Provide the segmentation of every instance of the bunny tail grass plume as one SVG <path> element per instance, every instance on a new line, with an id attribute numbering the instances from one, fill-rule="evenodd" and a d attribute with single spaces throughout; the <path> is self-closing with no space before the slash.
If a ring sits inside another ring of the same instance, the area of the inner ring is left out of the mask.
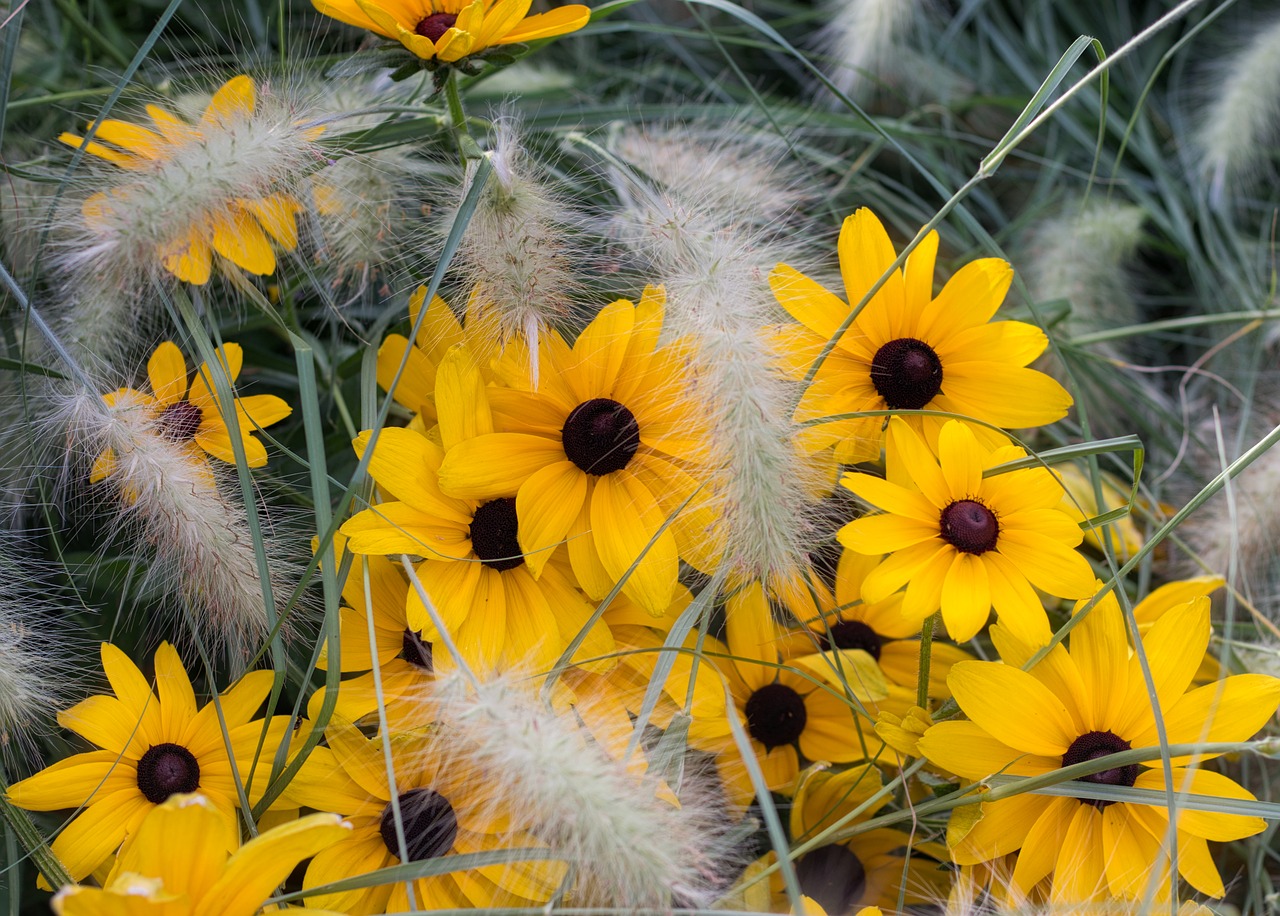
<path id="1" fill-rule="evenodd" d="M 18 533 L 0 530 L 0 575 L 5 583 L 0 592 L 0 760 L 34 755 L 33 737 L 43 731 L 53 731 L 53 713 L 69 703 L 80 648 L 74 634 L 62 623 L 59 605 L 49 597 L 52 590 L 49 572 L 23 548 Z"/>
<path id="2" fill-rule="evenodd" d="M 53 238 L 65 280 L 64 298 L 68 303 L 68 328 L 77 334 L 73 342 L 94 350 L 95 339 L 113 322 L 126 327 L 145 321 L 147 304 L 159 299 L 149 288 L 154 282 L 205 285 L 216 271 L 233 270 L 260 276 L 275 273 L 278 252 L 292 251 L 298 243 L 299 183 L 322 161 L 317 142 L 324 129 L 308 122 L 308 113 L 295 100 L 242 74 L 222 85 L 194 112 L 175 113 L 175 104 L 161 99 L 138 112 L 101 122 L 91 140 L 92 125 L 72 124 L 58 139 L 81 154 L 74 190 L 55 217 Z M 86 320 L 82 299 L 99 306 Z M 96 290 L 118 290 L 119 295 L 106 301 Z"/>
<path id="3" fill-rule="evenodd" d="M 619 759 L 630 735 L 630 723 L 621 709 L 589 709 L 592 700 L 580 696 L 578 708 L 556 713 L 543 704 L 528 683 L 502 679 L 476 684 L 456 675 L 433 684 L 432 702 L 439 702 L 442 736 L 455 769 L 460 767 L 505 797 L 494 804 L 512 812 L 513 827 L 533 833 L 567 864 L 576 879 L 566 901 L 571 906 L 666 910 L 673 906 L 706 908 L 724 882 L 723 866 L 712 852 L 721 842 L 725 831 L 723 811 L 688 778 L 676 804 L 664 782 L 645 771 L 639 758 L 626 763 Z M 599 722 L 620 722 L 621 733 L 609 734 Z"/>
<path id="4" fill-rule="evenodd" d="M 1208 185 L 1209 198 L 1215 207 L 1222 206 L 1231 188 L 1240 186 L 1257 177 L 1274 154 L 1275 144 L 1280 138 L 1280 17 L 1267 26 L 1253 31 L 1250 42 L 1236 53 L 1223 56 L 1210 67 L 1206 76 L 1206 91 L 1201 105 L 1200 122 L 1194 138 L 1199 175 Z"/>
<path id="5" fill-rule="evenodd" d="M 95 392 L 79 391 L 68 396 L 64 411 L 73 449 L 96 465 L 107 450 L 114 453 L 114 469 L 99 483 L 84 483 L 95 495 L 101 493 L 125 535 L 138 540 L 155 554 L 150 571 L 168 592 L 179 595 L 191 612 L 188 617 L 206 646 L 220 649 L 232 664 L 243 664 L 263 642 L 269 630 L 255 552 L 244 508 L 231 487 L 220 483 L 209 463 L 158 433 L 153 415 L 122 397 L 109 410 Z M 266 538 L 269 567 L 278 575 L 281 567 L 273 541 Z"/>
<path id="6" fill-rule="evenodd" d="M 900 40 L 917 22 L 926 5 L 920 0 L 830 0 L 826 6 L 828 12 L 827 23 L 818 36 L 817 43 L 820 49 L 829 59 L 830 80 L 844 93 L 858 101 L 869 97 L 878 79 L 897 71 L 896 58 L 901 52 Z"/>
<path id="7" fill-rule="evenodd" d="M 454 262 L 476 290 L 487 310 L 496 315 L 505 341 L 519 335 L 527 342 L 532 359 L 531 370 L 535 385 L 538 377 L 538 341 L 544 330 L 570 314 L 573 298 L 582 286 L 579 272 L 586 260 L 586 252 L 576 239 L 585 219 L 560 198 L 524 150 L 517 126 L 509 116 L 498 119 L 495 144 L 487 154 L 492 170 Z M 478 170 L 472 163 L 456 193 L 459 204 L 468 195 Z M 440 228 L 443 234 L 449 231 L 458 207 L 448 208 L 450 218 Z"/>
<path id="8" fill-rule="evenodd" d="M 712 428 L 708 446 L 726 533 L 726 555 L 737 573 L 762 580 L 802 567 L 805 551 L 813 536 L 815 469 L 793 446 L 798 429 L 792 418 L 801 388 L 774 369 L 776 355 L 765 331 L 778 320 L 777 307 L 765 277 L 778 262 L 803 263 L 807 258 L 786 235 L 787 215 L 809 196 L 809 190 L 783 181 L 768 150 L 742 140 L 740 145 L 702 143 L 673 132 L 623 136 L 616 149 L 637 171 L 618 180 L 624 203 L 615 218 L 616 234 L 642 258 L 648 276 L 665 286 L 668 300 L 664 329 L 697 342 L 700 356 L 698 390 Z"/>

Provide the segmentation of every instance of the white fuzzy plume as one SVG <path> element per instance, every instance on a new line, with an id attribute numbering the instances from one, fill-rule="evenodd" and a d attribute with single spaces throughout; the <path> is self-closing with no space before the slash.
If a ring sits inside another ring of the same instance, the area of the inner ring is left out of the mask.
<path id="1" fill-rule="evenodd" d="M 624 204 L 615 217 L 615 233 L 639 254 L 649 277 L 665 286 L 668 300 L 665 326 L 673 335 L 693 338 L 700 351 L 698 392 L 711 429 L 708 448 L 727 539 L 726 556 L 737 573 L 764 580 L 803 566 L 805 550 L 813 535 L 813 470 L 794 445 L 798 428 L 792 418 L 801 389 L 774 368 L 776 355 L 765 331 L 779 320 L 779 311 L 765 277 L 778 262 L 803 263 L 809 259 L 784 233 L 787 217 L 809 194 L 780 177 L 774 153 L 749 139 L 708 144 L 678 130 L 621 136 L 616 150 L 635 170 L 617 178 Z"/>
<path id="2" fill-rule="evenodd" d="M 79 392 L 69 397 L 64 409 L 71 444 L 91 460 L 108 448 L 115 454 L 115 470 L 100 484 L 85 484 L 108 492 L 121 529 L 155 554 L 151 571 L 169 591 L 179 594 L 194 613 L 189 616 L 207 646 L 221 649 L 232 663 L 243 663 L 264 642 L 269 626 L 253 541 L 243 505 L 230 486 L 220 484 L 209 462 L 158 433 L 151 411 L 121 399 L 108 411 L 95 393 Z M 265 542 L 272 574 L 280 570 L 280 561 L 269 537 Z"/>
<path id="3" fill-rule="evenodd" d="M 501 787 L 499 807 L 512 813 L 513 827 L 533 833 L 569 866 L 576 879 L 567 899 L 570 906 L 660 909 L 709 906 L 724 876 L 711 853 L 724 829 L 720 809 L 687 780 L 678 805 L 667 793 L 666 784 L 645 769 L 637 758 L 626 764 L 620 758 L 630 732 L 625 713 L 619 718 L 625 733 L 612 733 L 602 722 L 619 720 L 608 707 L 595 716 L 590 699 L 580 696 L 576 710 L 552 711 L 525 685 L 504 679 L 478 684 L 456 676 L 436 683 L 431 700 L 439 704 L 443 740 L 453 767 L 464 767 L 487 785 Z"/>
<path id="4" fill-rule="evenodd" d="M 901 38 L 909 31 L 920 15 L 925 4 L 919 0 L 834 0 L 827 5 L 828 15 L 827 24 L 819 35 L 818 45 L 831 60 L 831 80 L 842 92 L 860 101 L 870 95 L 877 79 L 895 70 L 902 51 Z"/>

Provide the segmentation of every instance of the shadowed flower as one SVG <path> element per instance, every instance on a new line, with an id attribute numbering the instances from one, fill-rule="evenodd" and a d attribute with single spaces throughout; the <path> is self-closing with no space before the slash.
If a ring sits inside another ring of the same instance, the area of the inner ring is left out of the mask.
<path id="1" fill-rule="evenodd" d="M 582 5 L 569 5 L 528 17 L 531 0 L 376 0 L 313 0 L 314 7 L 322 14 L 398 42 L 420 59 L 451 63 L 490 47 L 556 37 L 582 28 L 590 18 L 590 9 Z"/>
<path id="2" fill-rule="evenodd" d="M 1008 445 L 992 450 L 983 446 L 967 424 L 949 420 L 939 433 L 938 458 L 904 420 L 894 417 L 890 425 L 886 460 L 887 480 L 861 473 L 846 473 L 842 484 L 882 512 L 857 519 L 842 527 L 837 538 L 847 548 L 866 555 L 890 554 L 862 582 L 863 601 L 880 602 L 905 585 L 902 613 L 917 623 L 940 608 L 950 637 L 961 642 L 971 639 L 986 623 L 993 604 L 1002 621 L 1030 641 L 1048 626 L 1045 612 L 1031 585 L 1066 599 L 1090 595 L 1094 578 L 1087 561 L 1073 549 L 1084 537 L 1079 527 L 1059 506 L 1064 490 L 1050 471 L 1037 467 L 984 476 L 986 470 L 1026 457 L 1023 449 Z"/>
<path id="3" fill-rule="evenodd" d="M 935 298 L 932 283 L 939 236 L 933 231 L 917 246 L 902 269 L 895 269 L 837 342 L 800 400 L 796 419 L 813 423 L 800 441 L 812 451 L 836 444 L 836 456 L 843 464 L 877 459 L 883 437 L 884 417 L 841 417 L 860 411 L 907 410 L 945 411 L 979 419 L 1004 428 L 1034 427 L 1063 418 L 1073 400 L 1063 387 L 1047 375 L 1026 367 L 1048 346 L 1045 334 L 1033 325 L 1015 321 L 990 322 L 1011 283 L 1012 271 L 1005 261 L 988 257 L 962 266 Z M 844 221 L 838 247 L 847 303 L 789 265 L 779 264 L 769 279 L 779 303 L 800 323 L 780 330 L 779 351 L 788 353 L 785 366 L 798 377 L 804 377 L 824 346 L 897 257 L 886 231 L 871 211 L 863 208 Z M 911 415 L 904 419 L 934 447 L 946 417 Z"/>
<path id="4" fill-rule="evenodd" d="M 919 751 L 930 761 L 971 781 L 992 775 L 1035 776 L 1132 749 L 1157 749 L 1160 743 L 1152 707 L 1158 701 L 1169 746 L 1239 741 L 1249 738 L 1273 716 L 1280 701 L 1280 679 L 1258 674 L 1240 675 L 1188 691 L 1210 636 L 1209 599 L 1201 596 L 1165 613 L 1141 638 L 1156 692 L 1149 696 L 1138 655 L 1132 652 L 1117 602 L 1099 601 L 1071 632 L 1069 649 L 1059 644 L 1027 672 L 1021 669 L 1044 643 L 1024 643 L 999 624 L 990 632 L 1004 662 L 965 661 L 953 666 L 949 681 L 955 699 L 969 720 L 935 723 L 919 741 Z M 1165 806 L 1166 779 L 1159 759 L 1107 768 L 1070 784 L 1076 787 L 1129 787 L 1157 792 L 1148 803 L 1022 794 L 954 812 L 947 840 L 958 864 L 986 862 L 1020 849 L 1011 879 L 1023 899 L 1045 877 L 1052 876 L 1051 904 L 1083 903 L 1110 898 L 1141 900 L 1154 876 L 1160 897 L 1167 900 L 1170 890 L 1166 844 L 1171 818 Z M 1206 843 L 1252 836 L 1266 827 L 1261 817 L 1212 811 L 1185 799 L 1177 812 L 1178 873 L 1197 890 L 1218 898 L 1225 890 Z M 1171 791 L 1232 800 L 1251 800 L 1254 796 L 1226 776 L 1201 768 L 1188 756 L 1173 756 Z M 1217 754 L 1196 753 L 1197 764 Z"/>
<path id="5" fill-rule="evenodd" d="M 136 832 L 144 817 L 173 794 L 199 791 L 220 814 L 220 828 L 213 840 L 225 850 L 236 848 L 237 838 L 235 811 L 240 802 L 236 778 L 247 784 L 250 801 L 262 797 L 270 767 L 258 761 L 259 741 L 269 756 L 281 742 L 290 723 L 289 716 L 273 717 L 268 725 L 253 717 L 270 691 L 274 675 L 269 671 L 251 671 L 221 696 L 217 708 L 212 702 L 198 709 L 190 680 L 175 649 L 163 642 L 155 654 L 155 692 L 134 663 L 118 648 L 103 642 L 100 656 L 114 695 L 95 695 L 58 715 L 59 723 L 101 749 L 72 755 L 11 786 L 7 796 L 14 805 L 31 810 L 81 809 L 52 843 L 52 850 L 76 881 L 94 871 L 114 853 L 126 836 Z M 225 727 L 232 753 L 229 757 Z"/>

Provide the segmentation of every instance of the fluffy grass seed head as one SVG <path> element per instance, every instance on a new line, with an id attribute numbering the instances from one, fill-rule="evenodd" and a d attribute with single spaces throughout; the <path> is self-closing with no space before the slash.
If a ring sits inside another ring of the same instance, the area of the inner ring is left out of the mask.
<path id="1" fill-rule="evenodd" d="M 110 471 L 101 482 L 82 484 L 111 495 L 106 501 L 120 531 L 154 556 L 148 575 L 156 578 L 169 593 L 180 596 L 193 613 L 189 615 L 206 645 L 220 649 L 233 664 L 246 662 L 270 630 L 255 551 L 245 510 L 233 486 L 219 480 L 219 473 L 202 455 L 162 434 L 152 408 L 129 398 L 117 398 L 111 409 L 105 409 L 100 395 L 79 390 L 67 396 L 62 412 L 72 450 L 87 460 L 109 451 L 113 455 Z M 268 536 L 263 544 L 278 596 L 286 574 L 286 563 L 276 542 Z"/>
<path id="2" fill-rule="evenodd" d="M 778 356 L 764 332 L 779 316 L 765 277 L 774 263 L 803 255 L 786 231 L 789 215 L 815 192 L 783 175 L 775 154 L 750 139 L 708 141 L 674 130 L 623 133 L 617 140 L 618 155 L 634 168 L 616 178 L 623 203 L 614 218 L 614 232 L 642 261 L 646 275 L 662 283 L 668 295 L 667 325 L 670 335 L 695 341 L 700 356 L 698 390 L 711 430 L 708 447 L 728 540 L 727 555 L 745 578 L 774 579 L 804 565 L 804 553 L 814 536 L 814 493 L 822 489 L 820 468 L 796 450 L 794 414 L 800 388 L 773 367 Z"/>
<path id="3" fill-rule="evenodd" d="M 585 249 L 577 240 L 586 218 L 558 195 L 540 166 L 528 155 L 517 125 L 509 116 L 498 119 L 495 142 L 486 155 L 493 168 L 453 262 L 486 305 L 481 312 L 497 316 L 504 341 L 520 336 L 529 346 L 532 379 L 535 385 L 539 374 L 539 339 L 549 329 L 570 315 L 575 294 L 583 288 L 582 271 L 589 258 Z M 462 201 L 468 196 L 477 173 L 473 164 L 455 190 L 457 205 L 444 208 L 445 217 L 439 228 L 442 236 L 450 230 Z"/>
<path id="4" fill-rule="evenodd" d="M 834 0 L 826 4 L 827 23 L 818 36 L 818 46 L 830 58 L 831 80 L 841 91 L 857 100 L 870 96 L 877 79 L 883 76 L 896 76 L 900 69 L 898 64 L 903 36 L 911 31 L 927 5 L 923 0 Z"/>
<path id="5" fill-rule="evenodd" d="M 164 274 L 195 285 L 208 283 L 215 263 L 225 262 L 257 276 L 276 271 L 275 248 L 292 251 L 297 245 L 298 182 L 319 160 L 316 144 L 320 129 L 308 123 L 296 102 L 241 74 L 217 89 L 198 120 L 189 121 L 154 103 L 146 106 L 147 124 L 111 119 L 98 123 L 92 139 L 66 132 L 58 139 L 103 165 L 83 173 L 84 196 L 75 203 L 79 211 L 66 215 L 61 260 L 81 285 L 102 285 L 135 291 Z"/>
<path id="6" fill-rule="evenodd" d="M 529 831 L 550 846 L 577 874 L 570 905 L 654 909 L 673 906 L 708 907 L 724 882 L 724 865 L 712 853 L 723 830 L 721 808 L 686 778 L 677 804 L 664 782 L 633 760 L 619 759 L 630 735 L 630 721 L 620 707 L 610 708 L 610 700 L 579 695 L 576 709 L 552 710 L 522 683 L 507 678 L 476 684 L 457 676 L 437 681 L 431 700 L 437 704 L 456 767 L 465 767 L 488 785 L 503 787 L 501 804 L 511 811 L 515 828 Z"/>
<path id="7" fill-rule="evenodd" d="M 1273 155 L 1276 141 L 1280 138 L 1280 17 L 1269 24 L 1252 31 L 1248 44 L 1221 58 L 1210 67 L 1206 75 L 1206 91 L 1201 106 L 1199 123 L 1193 139 L 1197 171 L 1208 186 L 1209 199 L 1216 206 L 1222 206 L 1229 191 L 1257 178 Z"/>

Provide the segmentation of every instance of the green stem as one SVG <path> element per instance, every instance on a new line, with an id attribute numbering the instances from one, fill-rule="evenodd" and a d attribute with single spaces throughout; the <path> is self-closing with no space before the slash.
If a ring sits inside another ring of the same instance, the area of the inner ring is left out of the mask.
<path id="1" fill-rule="evenodd" d="M 0 812 L 22 845 L 28 852 L 33 862 L 41 874 L 49 883 L 55 889 L 74 882 L 62 863 L 51 851 L 40 832 L 25 810 L 14 805 L 7 797 L 8 783 L 2 770 L 0 770 Z"/>
<path id="2" fill-rule="evenodd" d="M 931 659 L 931 647 L 935 628 L 940 616 L 940 610 L 927 618 L 924 622 L 921 635 L 919 660 L 917 694 L 917 705 L 924 709 L 928 708 Z"/>
<path id="3" fill-rule="evenodd" d="M 482 154 L 478 146 L 468 131 L 466 114 L 464 110 L 458 85 L 459 73 L 453 69 L 445 81 L 444 91 L 450 117 L 452 132 L 457 145 L 461 164 L 465 170 L 469 159 L 480 159 Z"/>

